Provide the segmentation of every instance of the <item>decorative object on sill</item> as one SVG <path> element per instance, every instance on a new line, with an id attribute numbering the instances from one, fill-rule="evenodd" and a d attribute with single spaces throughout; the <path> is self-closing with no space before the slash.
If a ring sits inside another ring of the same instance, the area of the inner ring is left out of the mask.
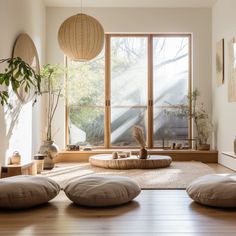
<path id="1" fill-rule="evenodd" d="M 175 149 L 176 145 L 176 143 L 172 143 L 171 148 L 173 151 Z"/>
<path id="2" fill-rule="evenodd" d="M 209 151 L 210 149 L 210 144 L 199 144 L 198 146 L 198 150 L 203 151 Z"/>
<path id="3" fill-rule="evenodd" d="M 16 150 L 10 158 L 10 164 L 15 165 L 20 165 L 21 163 L 21 156 L 19 152 L 17 151 Z"/>
<path id="4" fill-rule="evenodd" d="M 141 147 L 141 149 L 140 149 L 138 157 L 141 159 L 147 159 L 148 155 L 148 153 L 146 149 L 145 148 L 146 145 L 144 137 L 143 128 L 141 126 L 137 126 L 137 125 L 133 127 L 133 136 L 136 141 Z"/>
<path id="5" fill-rule="evenodd" d="M 85 147 L 84 146 L 83 151 L 92 151 L 92 148 L 90 147 Z"/>
<path id="6" fill-rule="evenodd" d="M 45 155 L 44 164 L 44 169 L 52 169 L 54 166 L 54 161 L 58 154 L 58 148 L 54 143 L 54 142 L 50 140 L 47 140 L 43 142 L 43 143 L 40 147 L 39 153 Z"/>
<path id="7" fill-rule="evenodd" d="M 21 33 L 17 38 L 14 44 L 13 48 L 12 57 L 15 58 L 19 57 L 20 58 L 30 66 L 38 75 L 40 72 L 40 68 L 38 55 L 37 50 L 35 46 L 33 41 L 30 36 L 24 33 Z M 15 92 L 17 96 L 22 103 L 26 103 L 32 100 L 37 92 L 33 86 L 28 92 L 24 87 L 20 86 Z M 19 78 L 19 80 L 24 79 L 22 78 L 26 75 L 22 74 Z"/>
<path id="8" fill-rule="evenodd" d="M 113 152 L 112 155 L 112 159 L 118 159 L 118 153 L 117 152 Z"/>
<path id="9" fill-rule="evenodd" d="M 182 148 L 182 144 L 181 143 L 177 143 L 179 144 L 176 144 L 176 149 L 181 149 Z"/>
<path id="10" fill-rule="evenodd" d="M 0 101 L 1 105 L 8 104 L 9 94 L 9 88 L 11 88 L 13 92 L 19 95 L 19 90 L 24 90 L 25 94 L 31 93 L 31 89 L 33 91 L 35 96 L 41 93 L 40 92 L 41 76 L 37 73 L 36 73 L 32 67 L 19 57 L 17 57 L 15 58 L 0 59 L 0 64 L 7 64 L 5 67 L 4 72 L 0 74 L 0 85 L 2 85 L 4 89 L 0 91 Z"/>
<path id="11" fill-rule="evenodd" d="M 234 152 L 236 155 L 236 137 L 235 135 L 234 142 Z"/>
<path id="12" fill-rule="evenodd" d="M 73 60 L 80 61 L 87 61 L 92 59 L 96 57 L 101 51 L 103 47 L 104 43 L 104 31 L 102 25 L 94 18 L 85 14 L 80 13 L 70 17 L 63 22 L 59 29 L 58 34 L 58 39 L 59 45 L 64 54 Z"/>
<path id="13" fill-rule="evenodd" d="M 66 148 L 67 151 L 79 151 L 80 149 L 80 145 L 67 145 Z"/>
<path id="14" fill-rule="evenodd" d="M 199 91 L 196 89 L 186 97 L 189 99 L 188 103 L 182 104 L 169 104 L 168 102 L 168 105 L 172 105 L 173 108 L 174 106 L 174 111 L 171 107 L 171 111 L 168 110 L 164 111 L 168 114 L 173 114 L 181 118 L 185 118 L 188 117 L 189 119 L 193 119 L 195 125 L 196 131 L 196 139 L 198 140 L 198 144 L 197 147 L 204 148 L 205 151 L 207 147 L 209 151 L 211 145 L 206 145 L 208 140 L 212 133 L 213 129 L 214 128 L 210 118 L 207 112 L 204 108 L 203 103 L 199 104 L 197 100 L 197 99 L 200 95 Z M 190 109 L 186 104 L 190 103 L 191 100 L 192 108 Z M 200 145 L 204 144 L 204 146 Z"/>
<path id="15" fill-rule="evenodd" d="M 46 156 L 47 158 L 47 155 L 43 154 L 35 154 L 34 157 L 35 163 L 36 161 L 37 169 L 37 173 L 39 174 L 43 171 L 44 167 L 44 160 Z"/>

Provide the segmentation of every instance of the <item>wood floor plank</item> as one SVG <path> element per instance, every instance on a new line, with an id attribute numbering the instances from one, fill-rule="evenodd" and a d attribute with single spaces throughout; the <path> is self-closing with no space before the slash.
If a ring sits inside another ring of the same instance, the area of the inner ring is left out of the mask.
<path id="1" fill-rule="evenodd" d="M 71 203 L 62 192 L 53 200 L 48 204 L 42 206 L 21 211 L 0 211 L 0 235 L 83 235 L 127 235 L 131 236 L 146 235 L 203 235 L 236 235 L 236 210 L 211 208 L 194 203 L 187 195 L 184 190 L 143 190 L 141 194 L 131 203 L 118 207 L 114 207 L 98 209 L 79 207 Z"/>

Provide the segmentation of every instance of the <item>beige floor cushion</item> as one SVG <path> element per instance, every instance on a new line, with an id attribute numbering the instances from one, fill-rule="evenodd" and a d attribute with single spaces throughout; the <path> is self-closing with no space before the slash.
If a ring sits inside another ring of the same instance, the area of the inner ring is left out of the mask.
<path id="1" fill-rule="evenodd" d="M 68 198 L 75 203 L 79 205 L 94 207 L 100 207 L 113 206 L 123 204 L 128 202 L 135 198 L 141 191 L 141 190 L 137 183 L 127 177 L 117 176 L 108 176 L 104 177 L 100 176 L 92 176 L 78 179 L 71 182 L 66 186 L 64 190 Z"/>
<path id="2" fill-rule="evenodd" d="M 212 175 L 208 175 L 200 177 L 193 182 L 188 186 L 186 190 L 189 196 L 195 201 L 202 204 L 211 206 L 220 207 L 236 207 L 236 175 L 234 174 L 210 174 Z"/>
<path id="3" fill-rule="evenodd" d="M 15 176 L 12 177 L 0 179 L 0 208 L 7 208 L 12 209 L 25 208 L 34 206 L 45 203 L 52 199 L 59 193 L 60 189 L 59 185 L 54 181 L 45 177 L 33 176 Z"/>

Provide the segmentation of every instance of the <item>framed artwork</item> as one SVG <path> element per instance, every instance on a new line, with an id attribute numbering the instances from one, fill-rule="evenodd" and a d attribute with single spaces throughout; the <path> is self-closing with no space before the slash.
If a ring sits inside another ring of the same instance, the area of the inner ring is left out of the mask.
<path id="1" fill-rule="evenodd" d="M 217 42 L 216 47 L 216 75 L 217 85 L 219 86 L 223 84 L 224 82 L 224 39 L 221 39 L 221 40 Z"/>
<path id="2" fill-rule="evenodd" d="M 228 83 L 228 101 L 231 102 L 235 102 L 236 100 L 236 37 L 235 37 L 231 39 L 228 44 L 228 78 L 229 76 Z"/>

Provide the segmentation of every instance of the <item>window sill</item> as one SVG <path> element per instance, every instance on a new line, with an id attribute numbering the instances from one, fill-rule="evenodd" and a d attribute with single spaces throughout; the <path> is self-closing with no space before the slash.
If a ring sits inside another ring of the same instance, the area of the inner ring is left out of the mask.
<path id="1" fill-rule="evenodd" d="M 135 154 L 136 153 L 140 150 L 138 149 L 128 149 L 122 148 L 124 149 L 94 149 L 90 151 L 77 150 L 73 151 L 68 151 L 64 149 L 59 151 L 60 154 L 67 153 L 72 153 L 76 154 L 76 153 L 80 154 L 84 153 L 85 154 L 108 154 L 114 152 L 127 151 L 127 152 L 129 151 Z M 149 154 L 164 153 L 162 154 L 173 153 L 196 153 L 218 153 L 218 151 L 214 150 L 204 151 L 192 149 L 174 149 L 176 150 L 168 149 L 147 149 Z"/>

